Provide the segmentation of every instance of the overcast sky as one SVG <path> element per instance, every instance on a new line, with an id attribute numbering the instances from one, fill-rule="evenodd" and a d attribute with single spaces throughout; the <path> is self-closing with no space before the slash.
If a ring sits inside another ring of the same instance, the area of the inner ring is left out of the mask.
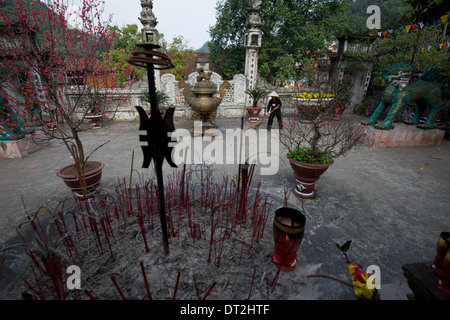
<path id="1" fill-rule="evenodd" d="M 215 12 L 216 0 L 153 0 L 153 11 L 157 19 L 158 23 L 156 27 L 159 33 L 163 33 L 166 40 L 170 43 L 175 36 L 182 36 L 189 47 L 199 49 L 205 42 L 209 40 L 209 35 L 208 31 L 209 27 L 215 24 Z M 127 24 L 137 24 L 139 28 L 143 28 L 139 18 L 142 9 L 140 0 L 105 0 L 105 13 L 109 14 L 113 14 L 113 23 L 121 27 Z"/>

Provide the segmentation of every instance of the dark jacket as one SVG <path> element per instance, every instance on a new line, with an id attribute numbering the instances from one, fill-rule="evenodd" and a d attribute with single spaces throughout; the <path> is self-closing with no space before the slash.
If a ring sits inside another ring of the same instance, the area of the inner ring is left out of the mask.
<path id="1" fill-rule="evenodd" d="M 271 114 L 276 114 L 280 113 L 281 115 L 281 108 L 282 104 L 281 100 L 277 97 L 271 97 L 271 98 L 268 103 L 267 108 L 267 112 L 271 112 L 273 109 L 279 105 L 280 107 Z"/>

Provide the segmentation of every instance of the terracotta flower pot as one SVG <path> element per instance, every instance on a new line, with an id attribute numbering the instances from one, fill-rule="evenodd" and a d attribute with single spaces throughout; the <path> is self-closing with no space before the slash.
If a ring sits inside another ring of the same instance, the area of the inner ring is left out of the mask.
<path id="1" fill-rule="evenodd" d="M 104 163 L 96 161 L 87 161 L 85 165 L 85 175 L 86 187 L 88 195 L 94 194 L 100 185 L 102 175 L 102 171 L 105 165 Z M 76 171 L 75 164 L 71 164 L 61 169 L 57 172 L 57 176 L 63 179 L 64 183 L 69 187 L 76 197 L 81 198 L 83 197 L 82 190 L 78 175 L 77 176 Z"/>
<path id="2" fill-rule="evenodd" d="M 94 115 L 86 115 L 85 118 L 86 119 L 90 120 L 92 128 L 94 129 L 98 129 L 102 127 L 102 121 L 104 117 L 104 115 L 102 114 L 96 114 Z"/>
<path id="3" fill-rule="evenodd" d="M 332 116 L 332 120 L 337 121 L 339 121 L 341 116 L 345 110 L 347 108 L 344 106 L 339 106 L 335 108 Z"/>
<path id="4" fill-rule="evenodd" d="M 260 120 L 259 115 L 262 109 L 261 107 L 248 107 L 245 109 L 247 109 L 249 116 L 249 122 L 251 123 L 255 123 L 259 121 Z"/>
<path id="5" fill-rule="evenodd" d="M 289 157 L 287 157 L 292 168 L 294 172 L 294 176 L 296 180 L 296 185 L 293 192 L 296 196 L 307 199 L 315 198 L 315 189 L 316 183 L 320 178 L 320 176 L 334 163 L 334 159 L 330 163 L 324 164 L 314 164 L 302 162 L 293 159 Z"/>
<path id="6" fill-rule="evenodd" d="M 45 124 L 45 126 L 49 132 L 54 131 L 57 129 L 56 124 L 53 123 L 53 121 L 47 121 Z"/>

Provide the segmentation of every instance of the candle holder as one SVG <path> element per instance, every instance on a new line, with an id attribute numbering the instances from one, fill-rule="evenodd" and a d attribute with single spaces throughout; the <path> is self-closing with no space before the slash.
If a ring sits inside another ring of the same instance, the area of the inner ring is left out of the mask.
<path id="1" fill-rule="evenodd" d="M 450 232 L 442 232 L 438 240 L 436 247 L 437 253 L 433 262 L 431 265 L 431 268 L 435 274 L 439 275 L 437 276 L 442 276 L 442 271 L 445 258 L 447 253 L 449 249 L 449 245 L 448 243 L 450 239 Z"/>
<path id="2" fill-rule="evenodd" d="M 448 295 L 450 295 L 450 250 L 447 250 L 446 255 L 445 255 L 441 271 L 440 279 L 438 282 L 438 287 Z M 449 248 L 450 246 L 450 240 L 446 240 L 446 244 Z"/>
<path id="3" fill-rule="evenodd" d="M 273 262 L 280 267 L 282 271 L 289 272 L 294 269 L 297 261 L 297 252 L 303 238 L 306 219 L 304 214 L 298 210 L 290 208 L 278 208 L 275 213 L 273 228 L 273 232 L 275 245 L 273 257 Z"/>

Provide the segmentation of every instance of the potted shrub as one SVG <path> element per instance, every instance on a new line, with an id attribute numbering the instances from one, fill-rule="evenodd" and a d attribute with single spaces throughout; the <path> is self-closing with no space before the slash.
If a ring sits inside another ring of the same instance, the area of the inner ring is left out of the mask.
<path id="1" fill-rule="evenodd" d="M 92 129 L 97 129 L 101 128 L 102 124 L 102 120 L 105 116 L 103 112 L 104 108 L 104 97 L 99 91 L 91 89 L 93 88 L 88 88 L 88 91 L 84 98 L 82 102 L 83 107 L 86 110 L 85 119 L 90 120 Z"/>
<path id="2" fill-rule="evenodd" d="M 251 123 L 255 123 L 259 121 L 259 115 L 262 109 L 262 107 L 258 105 L 259 101 L 265 97 L 267 96 L 267 94 L 265 90 L 259 89 L 248 89 L 244 92 L 246 93 L 250 96 L 253 102 L 252 101 L 252 106 L 246 108 L 248 112 L 249 116 L 249 122 Z"/>
<path id="3" fill-rule="evenodd" d="M 156 90 L 155 94 L 156 96 L 156 101 L 159 109 L 162 114 L 165 110 L 161 106 L 166 102 L 170 100 L 170 97 L 162 91 Z M 141 101 L 150 105 L 150 92 L 147 90 L 143 92 L 143 93 L 139 98 Z M 150 111 L 151 110 L 147 111 L 148 116 L 150 116 Z"/>
<path id="4" fill-rule="evenodd" d="M 297 107 L 297 110 L 299 114 L 300 120 L 303 123 L 310 123 L 310 120 L 316 118 L 317 114 L 321 112 L 321 104 L 331 101 L 334 97 L 334 93 L 325 93 L 314 91 L 299 91 L 294 93 L 293 94 L 293 99 Z"/>
<path id="5" fill-rule="evenodd" d="M 113 48 L 108 25 L 101 16 L 103 11 L 102 2 L 98 0 L 83 1 L 80 10 L 81 16 L 87 17 L 78 28 L 70 26 L 66 19 L 69 15 L 64 0 L 52 0 L 44 2 L 34 1 L 28 4 L 17 0 L 12 10 L 2 11 L 0 16 L 10 40 L 7 49 L 0 52 L 0 60 L 5 68 L 6 79 L 3 84 L 8 87 L 9 99 L 17 114 L 26 116 L 29 112 L 21 106 L 17 93 L 31 90 L 37 94 L 27 96 L 27 105 L 39 105 L 43 119 L 38 119 L 42 131 L 51 139 L 60 139 L 73 157 L 74 163 L 66 166 L 56 172 L 75 193 L 87 194 L 96 190 L 104 164 L 96 161 L 88 161 L 80 135 L 81 131 L 91 129 L 83 125 L 85 117 L 93 108 L 83 108 L 83 101 L 89 100 L 89 94 L 101 91 L 102 99 L 110 104 L 113 100 L 120 103 L 121 99 L 127 99 L 126 87 L 129 83 L 119 84 L 117 67 L 102 61 L 103 53 Z M 98 112 L 98 104 L 92 106 Z"/>
<path id="6" fill-rule="evenodd" d="M 353 94 L 351 90 L 352 84 L 349 78 L 348 73 L 342 81 L 338 81 L 332 91 L 334 93 L 333 104 L 333 110 L 334 108 L 333 116 L 333 120 L 338 121 L 342 114 L 349 104 Z"/>
<path id="7" fill-rule="evenodd" d="M 315 186 L 321 175 L 334 163 L 334 159 L 338 157 L 347 155 L 352 148 L 362 143 L 363 131 L 356 116 L 351 115 L 347 115 L 339 121 L 332 120 L 332 116 L 334 111 L 332 101 L 327 98 L 320 99 L 323 95 L 319 94 L 315 103 L 317 107 L 303 113 L 296 112 L 285 120 L 285 125 L 284 130 L 280 131 L 280 143 L 285 147 L 287 152 L 286 156 L 294 172 L 296 183 L 293 193 L 302 198 L 315 198 Z M 308 123 L 304 123 L 304 115 L 309 119 Z"/>

